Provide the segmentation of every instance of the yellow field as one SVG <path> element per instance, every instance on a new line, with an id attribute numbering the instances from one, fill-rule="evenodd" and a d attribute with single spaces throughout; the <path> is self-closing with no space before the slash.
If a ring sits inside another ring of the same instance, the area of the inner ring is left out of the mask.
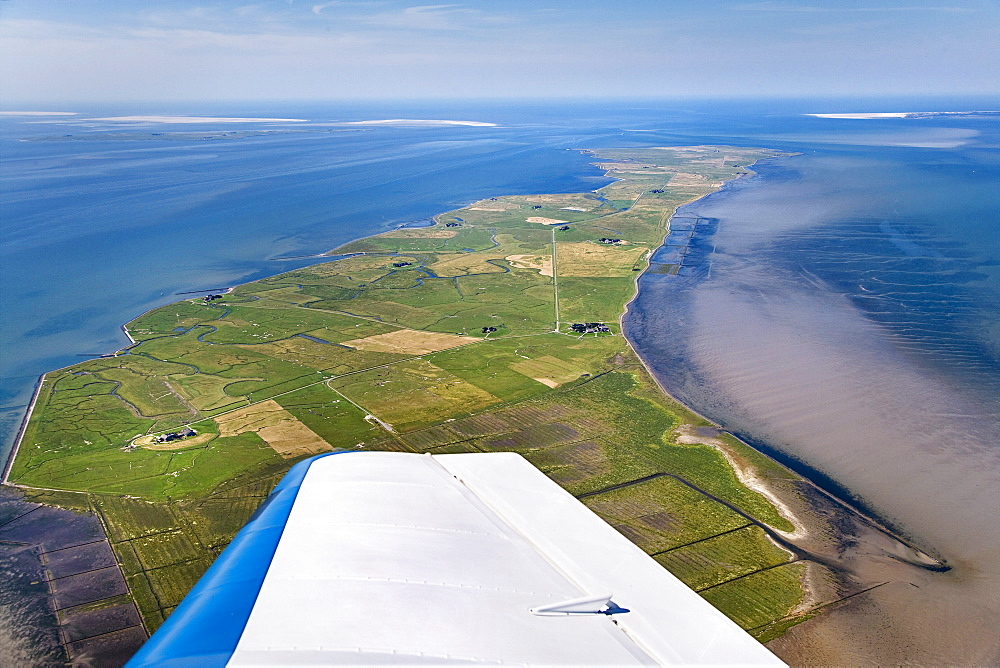
<path id="1" fill-rule="evenodd" d="M 473 339 L 456 335 L 406 329 L 396 331 L 343 342 L 342 345 L 367 351 L 422 355 L 443 350 L 470 343 Z"/>
<path id="2" fill-rule="evenodd" d="M 542 276 L 553 276 L 553 264 L 551 255 L 509 255 L 504 258 L 514 267 L 518 268 L 533 269 L 537 269 Z"/>
<path id="3" fill-rule="evenodd" d="M 501 401 L 497 397 L 478 387 L 423 359 L 415 359 L 379 369 L 333 380 L 329 384 L 350 400 L 402 432 L 437 422 L 445 418 L 470 414 Z"/>
<path id="4" fill-rule="evenodd" d="M 255 432 L 276 452 L 283 458 L 289 458 L 305 455 L 329 452 L 333 449 L 328 443 L 273 400 L 268 400 L 219 416 L 216 420 L 219 427 L 221 436 L 233 436 L 248 432 Z"/>
<path id="5" fill-rule="evenodd" d="M 533 216 L 526 218 L 526 222 L 533 223 L 537 223 L 547 225 L 554 225 L 563 224 L 569 221 L 564 220 L 548 218 L 544 217 Z"/>
<path id="6" fill-rule="evenodd" d="M 572 364 L 551 356 L 543 356 L 535 359 L 520 361 L 510 364 L 510 368 L 517 372 L 529 377 L 554 389 L 562 384 L 579 378 L 584 371 Z"/>
<path id="7" fill-rule="evenodd" d="M 557 251 L 558 271 L 560 276 L 572 277 L 621 277 L 631 275 L 633 266 L 648 250 L 643 246 L 624 246 L 609 245 L 587 242 L 578 243 L 557 243 Z"/>

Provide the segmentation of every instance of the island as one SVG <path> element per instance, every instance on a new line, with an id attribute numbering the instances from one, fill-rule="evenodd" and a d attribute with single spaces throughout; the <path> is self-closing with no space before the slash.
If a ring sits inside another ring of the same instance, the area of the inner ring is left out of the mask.
<path id="1" fill-rule="evenodd" d="M 714 146 L 586 150 L 613 182 L 593 192 L 493 197 L 438 216 L 430 227 L 396 229 L 331 250 L 329 261 L 154 309 L 124 326 L 133 343 L 117 353 L 48 373 L 42 378 L 5 479 L 34 501 L 94 513 L 100 518 L 147 632 L 160 625 L 291 466 L 312 455 L 339 450 L 382 450 L 425 453 L 517 451 L 762 642 L 864 588 L 836 571 L 837 542 L 823 522 L 848 511 L 805 480 L 670 398 L 656 383 L 622 332 L 621 319 L 677 207 L 709 194 L 777 151 Z M 899 559 L 925 557 L 903 545 Z M 678 266 L 656 264 L 654 271 L 676 273 Z"/>

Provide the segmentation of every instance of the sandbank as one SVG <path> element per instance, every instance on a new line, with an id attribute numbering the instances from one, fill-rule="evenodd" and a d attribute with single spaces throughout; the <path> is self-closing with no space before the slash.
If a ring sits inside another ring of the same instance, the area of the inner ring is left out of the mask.
<path id="1" fill-rule="evenodd" d="M 809 113 L 804 115 L 820 118 L 845 119 L 871 119 L 894 118 L 904 118 L 915 112 L 876 112 L 872 113 L 866 112 L 861 112 L 857 113 Z"/>
<path id="2" fill-rule="evenodd" d="M 138 115 L 134 116 L 99 117 L 86 119 L 93 121 L 152 123 L 193 124 L 202 123 L 251 123 L 274 122 L 292 122 L 299 123 L 308 121 L 306 119 L 272 118 L 209 117 L 189 116 L 163 116 L 153 115 L 147 116 Z"/>
<path id="3" fill-rule="evenodd" d="M 497 124 L 493 123 L 476 121 L 460 120 L 422 119 L 383 119 L 379 120 L 350 121 L 342 123 L 345 125 L 379 125 L 402 126 L 459 126 L 482 127 L 497 127 Z"/>
<path id="4" fill-rule="evenodd" d="M 72 116 L 77 115 L 77 112 L 42 111 L 0 111 L 0 116 L 14 117 L 23 116 Z"/>

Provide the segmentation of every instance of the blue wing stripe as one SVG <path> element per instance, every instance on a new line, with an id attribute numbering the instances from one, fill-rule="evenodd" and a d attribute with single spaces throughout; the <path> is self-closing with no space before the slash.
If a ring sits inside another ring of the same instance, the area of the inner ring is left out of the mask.
<path id="1" fill-rule="evenodd" d="M 209 668 L 225 666 L 235 650 L 257 598 L 302 482 L 311 464 L 320 458 L 340 453 L 329 453 L 305 460 L 293 466 L 253 516 L 165 622 L 128 663 L 127 668 L 163 667 L 174 668 L 190 667 Z"/>

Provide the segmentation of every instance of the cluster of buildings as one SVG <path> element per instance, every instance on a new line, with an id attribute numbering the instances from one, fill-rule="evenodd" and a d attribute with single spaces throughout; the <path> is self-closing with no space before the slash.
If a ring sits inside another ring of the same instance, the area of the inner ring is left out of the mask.
<path id="1" fill-rule="evenodd" d="M 571 325 L 571 330 L 580 334 L 593 333 L 605 333 L 610 332 L 609 327 L 603 323 L 591 322 L 586 323 L 575 323 Z"/>
<path id="2" fill-rule="evenodd" d="M 159 443 L 163 443 L 170 442 L 197 435 L 196 431 L 189 427 L 177 432 L 171 432 L 159 435 L 154 438 L 154 442 Z"/>

